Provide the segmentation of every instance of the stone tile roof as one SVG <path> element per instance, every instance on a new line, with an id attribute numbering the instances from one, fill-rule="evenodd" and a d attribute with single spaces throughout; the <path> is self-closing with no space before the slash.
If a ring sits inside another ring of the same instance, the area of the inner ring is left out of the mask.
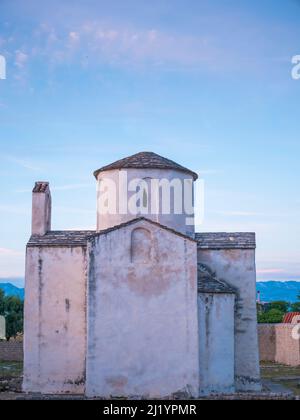
<path id="1" fill-rule="evenodd" d="M 88 238 L 92 236 L 96 231 L 51 231 L 42 236 L 36 235 L 31 236 L 27 246 L 30 247 L 44 247 L 42 246 L 51 247 L 63 247 L 86 246 Z"/>
<path id="2" fill-rule="evenodd" d="M 36 182 L 34 187 L 33 189 L 33 193 L 45 193 L 47 190 L 49 186 L 49 183 L 47 182 Z"/>
<path id="3" fill-rule="evenodd" d="M 194 239 L 168 227 L 160 224 L 147 218 L 143 217 L 139 217 L 119 225 L 98 232 L 96 231 L 51 231 L 47 233 L 43 236 L 36 235 L 32 235 L 27 245 L 29 247 L 63 247 L 82 246 L 86 246 L 88 240 L 99 235 L 103 235 L 141 221 L 146 221 L 160 228 L 168 231 L 187 240 L 191 241 L 196 242 Z"/>
<path id="4" fill-rule="evenodd" d="M 115 230 L 120 229 L 129 225 L 136 223 L 140 221 L 145 221 L 160 228 L 168 231 L 176 235 L 193 242 L 197 242 L 194 238 L 184 234 L 178 231 L 161 224 L 150 219 L 145 217 L 138 217 L 121 224 L 101 231 L 94 233 L 94 236 L 103 235 Z"/>
<path id="5" fill-rule="evenodd" d="M 237 292 L 225 282 L 219 279 L 217 279 L 216 274 L 205 265 L 201 263 L 198 263 L 198 293 L 203 293 L 226 294 L 234 294 Z"/>
<path id="6" fill-rule="evenodd" d="M 255 233 L 196 233 L 195 238 L 198 243 L 198 249 L 256 249 L 256 240 Z"/>
<path id="7" fill-rule="evenodd" d="M 196 173 L 184 167 L 169 159 L 163 157 L 159 155 L 152 152 L 141 152 L 134 155 L 124 158 L 113 163 L 103 167 L 99 169 L 94 172 L 94 175 L 97 179 L 98 173 L 109 170 L 118 169 L 132 168 L 141 169 L 173 169 L 190 174 L 195 180 L 199 177 Z"/>

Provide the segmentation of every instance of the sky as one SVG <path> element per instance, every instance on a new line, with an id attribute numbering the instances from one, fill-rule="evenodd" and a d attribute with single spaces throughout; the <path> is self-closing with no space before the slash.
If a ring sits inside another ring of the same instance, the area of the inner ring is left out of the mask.
<path id="1" fill-rule="evenodd" d="M 0 0 L 0 55 L 6 59 L 6 79 L 0 80 L 0 280 L 24 277 L 25 245 L 30 235 L 31 221 L 31 191 L 35 181 L 50 181 L 53 200 L 53 229 L 91 229 L 95 227 L 96 213 L 96 187 L 93 171 L 120 158 L 145 150 L 156 152 L 200 173 L 205 182 L 204 223 L 197 229 L 201 231 L 255 231 L 257 235 L 257 280 L 300 280 L 300 198 L 299 191 L 300 117 L 300 81 L 292 78 L 292 57 L 300 54 L 300 1 L 248 0 L 239 1 L 221 0 L 77 0 Z"/>

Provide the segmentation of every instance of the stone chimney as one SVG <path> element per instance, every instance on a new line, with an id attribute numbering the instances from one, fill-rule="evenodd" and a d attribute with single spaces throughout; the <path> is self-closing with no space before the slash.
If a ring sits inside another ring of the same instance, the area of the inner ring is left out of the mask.
<path id="1" fill-rule="evenodd" d="M 42 236 L 51 230 L 51 194 L 48 182 L 36 182 L 35 186 L 33 190 L 32 207 L 32 235 L 38 235 Z"/>

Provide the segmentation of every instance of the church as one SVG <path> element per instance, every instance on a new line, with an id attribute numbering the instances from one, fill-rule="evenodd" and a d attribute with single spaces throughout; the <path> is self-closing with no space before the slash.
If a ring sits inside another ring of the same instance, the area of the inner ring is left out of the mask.
<path id="1" fill-rule="evenodd" d="M 151 152 L 141 152 L 103 167 L 94 172 L 97 188 L 97 225 L 93 231 L 56 231 L 51 229 L 51 195 L 49 182 L 37 182 L 33 188 L 32 219 L 32 235 L 27 245 L 26 255 L 24 363 L 23 391 L 50 394 L 82 394 L 92 398 L 136 397 L 147 398 L 198 397 L 204 395 L 260 391 L 260 378 L 256 310 L 256 276 L 255 255 L 256 241 L 254 233 L 217 233 L 195 232 L 194 213 L 194 192 L 198 174 L 168 159 Z"/>

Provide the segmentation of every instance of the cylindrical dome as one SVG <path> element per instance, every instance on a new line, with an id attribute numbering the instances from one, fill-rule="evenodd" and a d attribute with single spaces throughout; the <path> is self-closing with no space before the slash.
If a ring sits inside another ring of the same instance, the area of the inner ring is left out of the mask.
<path id="1" fill-rule="evenodd" d="M 197 178 L 197 174 L 171 161 L 151 152 L 142 152 L 99 169 L 94 174 L 97 180 L 97 227 L 98 231 L 113 227 L 129 221 L 138 217 L 145 217 L 184 234 L 194 235 L 194 182 Z"/>

